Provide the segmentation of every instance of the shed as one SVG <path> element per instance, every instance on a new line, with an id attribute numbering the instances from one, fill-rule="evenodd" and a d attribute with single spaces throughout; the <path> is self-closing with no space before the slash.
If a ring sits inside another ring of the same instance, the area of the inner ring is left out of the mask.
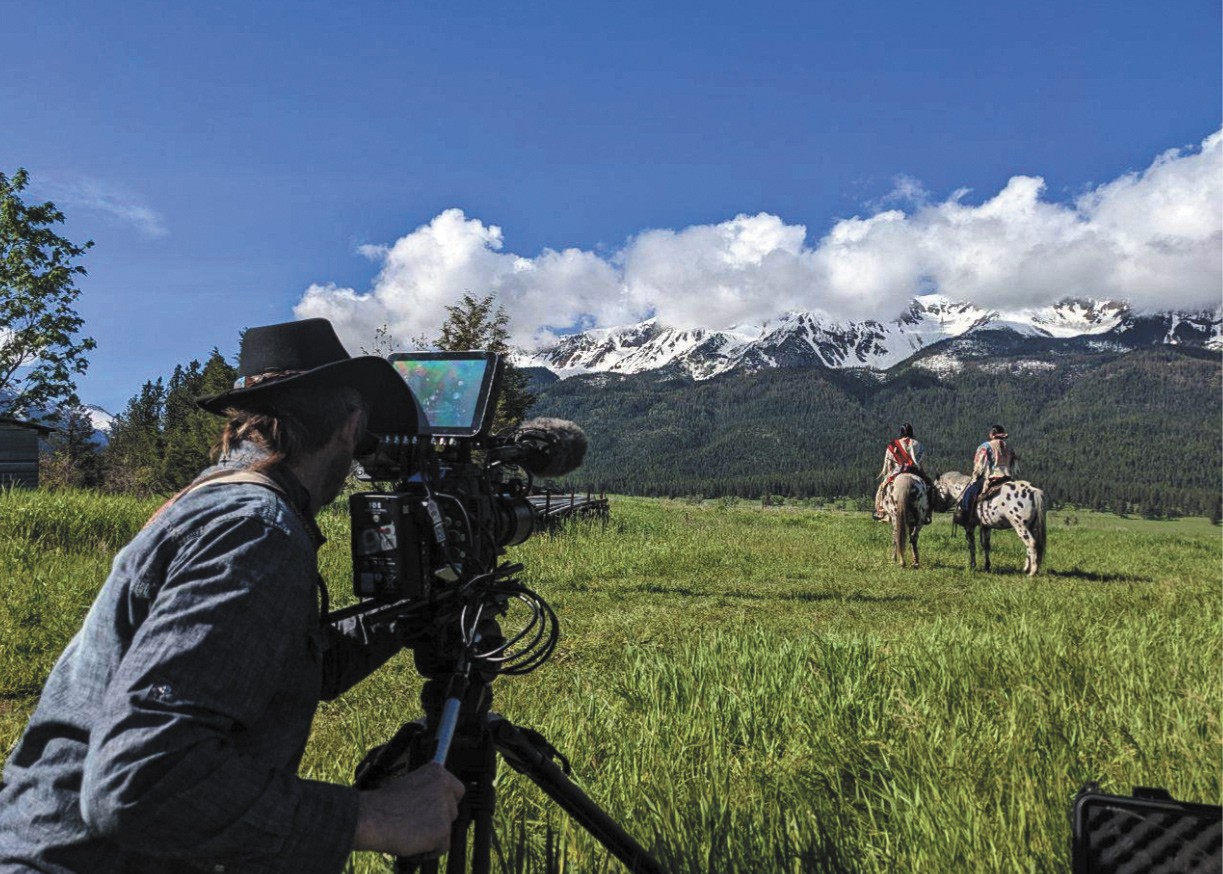
<path id="1" fill-rule="evenodd" d="M 39 482 L 39 439 L 45 437 L 55 429 L 37 423 L 8 418 L 0 417 L 0 487 L 18 486 L 37 489 Z"/>

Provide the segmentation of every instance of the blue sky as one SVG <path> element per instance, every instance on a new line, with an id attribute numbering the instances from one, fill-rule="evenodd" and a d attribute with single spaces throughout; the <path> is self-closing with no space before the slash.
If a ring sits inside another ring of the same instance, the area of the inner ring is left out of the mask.
<path id="1" fill-rule="evenodd" d="M 53 199 L 68 213 L 67 236 L 93 240 L 78 309 L 99 345 L 80 387 L 83 398 L 117 413 L 142 383 L 216 347 L 232 355 L 240 328 L 317 314 L 333 316 L 352 352 L 373 324 L 388 322 L 402 338 L 428 329 L 446 302 L 464 290 L 502 294 L 524 342 L 581 323 L 603 325 L 656 313 L 673 321 L 752 321 L 788 306 L 811 306 L 844 317 L 879 316 L 932 277 L 948 294 L 1035 305 L 1066 292 L 1132 297 L 1146 306 L 1208 304 L 1217 249 L 1221 48 L 1219 3 L 658 3 L 277 2 L 186 4 L 132 2 L 7 4 L 0 88 L 0 170 L 30 169 L 33 196 Z M 1114 235 L 1109 253 L 1135 239 L 1134 218 L 1175 197 L 1198 198 L 1143 235 L 1184 237 L 1196 254 L 1171 265 L 1125 254 L 1127 273 L 1093 287 L 1104 254 L 1079 259 L 1086 238 Z M 991 263 L 1014 264 L 990 282 L 946 253 L 977 252 L 998 226 L 1015 245 L 991 254 Z M 1052 248 L 1059 273 L 1032 270 L 1029 254 Z"/>

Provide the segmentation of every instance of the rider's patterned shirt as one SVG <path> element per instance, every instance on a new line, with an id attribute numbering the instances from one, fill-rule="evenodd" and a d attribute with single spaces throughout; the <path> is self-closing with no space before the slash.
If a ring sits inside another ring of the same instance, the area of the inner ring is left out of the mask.
<path id="1" fill-rule="evenodd" d="M 924 449 L 920 443 L 911 437 L 902 437 L 890 442 L 885 452 L 885 456 L 881 476 L 888 477 L 902 470 L 904 466 L 903 462 L 898 458 L 894 448 L 895 444 L 899 443 L 908 454 L 917 468 L 921 468 L 921 463 L 924 453 Z"/>
<path id="2" fill-rule="evenodd" d="M 1017 456 L 1003 439 L 992 439 L 984 442 L 978 447 L 974 455 L 973 474 L 974 479 L 984 476 L 990 479 L 1013 476 L 1017 469 Z"/>

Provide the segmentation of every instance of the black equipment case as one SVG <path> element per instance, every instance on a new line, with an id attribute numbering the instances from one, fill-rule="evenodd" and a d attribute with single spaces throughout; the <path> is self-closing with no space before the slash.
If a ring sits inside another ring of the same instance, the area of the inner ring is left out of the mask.
<path id="1" fill-rule="evenodd" d="M 1072 812 L 1072 858 L 1074 874 L 1220 874 L 1223 870 L 1223 810 L 1220 806 L 1175 801 L 1165 789 L 1134 787 L 1132 798 L 1099 792 L 1099 785 L 1089 781 L 1075 797 Z"/>

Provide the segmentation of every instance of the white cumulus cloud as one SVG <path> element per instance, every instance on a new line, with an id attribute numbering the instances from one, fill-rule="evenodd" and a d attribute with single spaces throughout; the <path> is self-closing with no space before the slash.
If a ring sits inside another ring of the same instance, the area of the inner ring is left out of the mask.
<path id="1" fill-rule="evenodd" d="M 1125 300 L 1142 310 L 1219 308 L 1223 294 L 1223 134 L 1220 130 L 1194 148 L 1169 150 L 1144 169 L 1088 190 L 1072 202 L 1049 201 L 1042 178 L 1019 175 L 979 204 L 964 189 L 937 203 L 915 178 L 898 177 L 896 191 L 875 204 L 873 214 L 837 220 L 820 239 L 809 239 L 807 228 L 769 214 L 741 215 L 717 224 L 641 231 L 609 256 L 571 248 L 527 257 L 504 251 L 502 230 L 451 208 L 387 246 L 363 246 L 360 253 L 381 265 L 370 290 L 361 292 L 327 283 L 311 285 L 295 308 L 296 316 L 330 318 L 351 350 L 367 346 L 383 324 L 399 339 L 436 335 L 449 306 L 465 294 L 495 294 L 510 316 L 514 342 L 528 347 L 569 329 L 617 325 L 653 316 L 672 326 L 721 328 L 760 321 L 794 309 L 817 311 L 834 318 L 893 318 L 915 294 L 934 291 L 982 306 L 1011 309 L 1052 303 L 1068 296 Z M 880 207 L 905 203 L 912 211 Z"/>
<path id="2" fill-rule="evenodd" d="M 514 342 L 526 345 L 583 320 L 626 319 L 635 315 L 624 307 L 622 283 L 617 268 L 599 256 L 575 249 L 547 250 L 533 259 L 502 252 L 502 229 L 468 217 L 460 209 L 449 209 L 384 249 L 362 246 L 362 254 L 381 259 L 381 268 L 370 291 L 361 293 L 331 284 L 315 284 L 309 287 L 293 311 L 298 318 L 321 317 L 329 318 L 350 350 L 369 346 L 376 330 L 383 325 L 399 340 L 435 336 L 447 316 L 446 309 L 468 292 L 480 298 L 492 292 L 510 315 Z"/>

